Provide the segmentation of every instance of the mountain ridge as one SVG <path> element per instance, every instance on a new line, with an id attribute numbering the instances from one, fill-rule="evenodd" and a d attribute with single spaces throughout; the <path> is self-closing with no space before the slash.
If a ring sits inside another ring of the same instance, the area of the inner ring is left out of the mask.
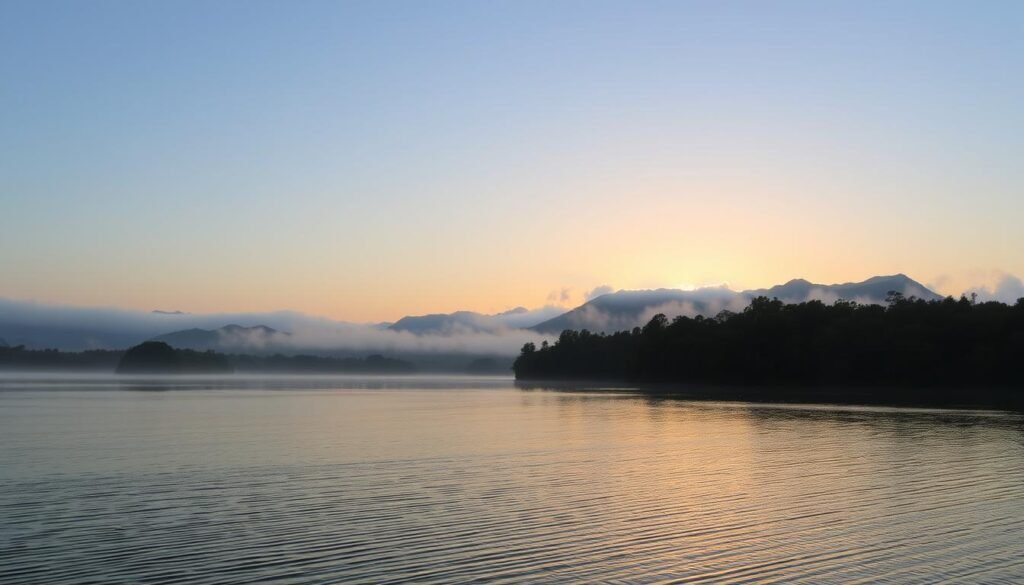
<path id="1" fill-rule="evenodd" d="M 492 314 L 469 311 L 406 316 L 396 322 L 358 324 L 286 311 L 261 313 L 167 314 L 106 308 L 73 307 L 0 299 L 0 337 L 13 346 L 70 350 L 123 349 L 148 340 L 165 341 L 175 346 L 226 351 L 361 350 L 431 352 L 438 350 L 466 354 L 509 352 L 512 345 L 525 343 L 532 334 L 558 334 L 565 329 L 589 329 L 593 331 L 616 331 L 644 324 L 658 311 L 669 315 L 713 315 L 723 310 L 740 312 L 754 296 L 764 295 L 794 302 L 815 298 L 828 302 L 841 298 L 883 304 L 889 290 L 928 299 L 942 298 L 902 273 L 831 285 L 817 285 L 806 279 L 793 279 L 773 287 L 735 292 L 725 287 L 707 287 L 694 290 L 660 289 L 608 292 L 571 309 L 549 306 L 538 309 L 516 307 Z"/>
<path id="2" fill-rule="evenodd" d="M 235 324 L 229 324 L 219 328 L 213 329 L 192 328 L 168 333 L 154 337 L 147 341 L 159 343 L 164 343 L 175 348 L 185 348 L 197 350 L 206 350 L 241 349 L 256 347 L 264 347 L 290 334 L 262 325 L 248 327 Z"/>
<path id="3" fill-rule="evenodd" d="M 588 329 L 595 332 L 611 332 L 643 325 L 653 314 L 662 313 L 672 316 L 684 314 L 691 315 L 701 314 L 711 316 L 723 310 L 739 311 L 752 299 L 759 296 L 778 298 L 788 303 L 796 303 L 814 299 L 830 302 L 841 299 L 870 304 L 884 304 L 890 291 L 927 300 L 937 300 L 943 297 L 902 273 L 870 277 L 864 281 L 833 284 L 818 284 L 802 278 L 797 278 L 769 288 L 734 291 L 725 287 L 705 287 L 692 290 L 672 289 L 661 289 L 630 291 L 619 291 L 599 296 L 553 319 L 536 324 L 530 329 L 539 333 L 556 334 L 566 329 Z"/>

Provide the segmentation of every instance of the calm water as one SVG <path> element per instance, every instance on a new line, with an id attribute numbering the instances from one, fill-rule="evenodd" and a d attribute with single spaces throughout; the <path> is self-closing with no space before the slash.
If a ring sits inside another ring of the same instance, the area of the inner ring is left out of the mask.
<path id="1" fill-rule="evenodd" d="M 787 407 L 731 403 L 657 401 L 625 393 L 518 390 L 507 380 L 458 378 L 250 380 L 118 381 L 87 380 L 0 380 L 0 580 L 4 583 L 65 583 L 596 582 L 1024 583 L 1024 418 L 1018 414 L 869 408 Z"/>

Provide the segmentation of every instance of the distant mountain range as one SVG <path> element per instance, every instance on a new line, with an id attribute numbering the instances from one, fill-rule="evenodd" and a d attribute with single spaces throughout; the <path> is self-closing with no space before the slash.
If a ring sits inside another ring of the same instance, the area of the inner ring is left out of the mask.
<path id="1" fill-rule="evenodd" d="M 563 311 L 556 307 L 546 307 L 533 312 L 523 307 L 517 307 L 508 311 L 492 315 L 488 315 L 470 311 L 459 311 L 452 313 L 431 314 L 420 316 L 407 316 L 390 325 L 387 329 L 418 334 L 449 334 L 467 332 L 497 332 L 510 329 L 525 329 L 561 313 Z"/>
<path id="2" fill-rule="evenodd" d="M 713 315 L 723 310 L 739 311 L 757 296 L 777 298 L 788 303 L 797 303 L 814 299 L 830 302 L 841 299 L 868 304 L 883 304 L 891 291 L 928 300 L 941 299 L 941 296 L 903 274 L 890 276 L 877 276 L 861 282 L 828 285 L 812 283 L 799 278 L 767 289 L 759 289 L 736 292 L 724 287 L 714 287 L 692 290 L 664 289 L 637 291 L 621 291 L 600 296 L 555 318 L 536 324 L 530 328 L 540 333 L 557 334 L 566 329 L 588 329 L 595 332 L 609 332 L 641 326 L 656 314 L 663 313 L 671 317 L 679 315 Z"/>
<path id="3" fill-rule="evenodd" d="M 749 290 L 741 293 L 749 297 L 764 296 L 775 298 L 791 303 L 817 299 L 829 302 L 840 299 L 859 302 L 863 304 L 884 304 L 890 292 L 896 292 L 908 297 L 912 296 L 926 300 L 939 300 L 943 297 L 903 274 L 888 276 L 876 276 L 863 281 L 829 285 L 815 284 L 803 279 L 794 279 L 784 284 L 765 289 Z"/>
<path id="4" fill-rule="evenodd" d="M 11 345 L 69 350 L 98 349 L 123 349 L 148 340 L 163 341 L 174 347 L 239 353 L 296 352 L 364 355 L 367 350 L 395 355 L 424 356 L 463 368 L 466 356 L 513 356 L 521 344 L 540 335 L 556 335 L 566 328 L 609 332 L 644 325 L 654 314 L 679 315 L 714 315 L 724 310 L 741 311 L 755 295 L 775 297 L 787 302 L 800 302 L 815 298 L 828 302 L 843 299 L 865 303 L 884 303 L 890 291 L 926 299 L 937 299 L 941 296 L 903 274 L 870 278 L 862 282 L 826 285 L 799 279 L 769 288 L 735 292 L 723 286 L 687 290 L 669 289 L 621 291 L 601 295 L 569 311 L 554 306 L 530 311 L 522 307 L 491 315 L 468 311 L 404 317 L 393 323 L 353 324 L 291 312 L 195 315 L 174 311 L 146 312 L 44 305 L 0 299 L 0 337 Z"/>
<path id="5" fill-rule="evenodd" d="M 223 327 L 211 330 L 196 328 L 173 332 L 155 337 L 148 341 L 164 342 L 175 348 L 187 348 L 196 350 L 241 351 L 262 350 L 270 346 L 286 342 L 290 334 L 278 331 L 272 328 L 261 325 L 246 327 L 234 324 L 230 324 Z"/>

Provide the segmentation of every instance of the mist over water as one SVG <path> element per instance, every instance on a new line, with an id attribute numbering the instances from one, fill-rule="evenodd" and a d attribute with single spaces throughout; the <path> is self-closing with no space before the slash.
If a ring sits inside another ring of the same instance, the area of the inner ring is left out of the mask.
<path id="1" fill-rule="evenodd" d="M 13 583 L 147 582 L 154 583 L 464 582 L 473 579 L 496 582 L 907 582 L 1010 583 L 1024 581 L 1024 417 L 1014 413 L 670 401 L 625 392 L 522 390 L 502 378 L 362 377 L 129 379 L 25 377 L 0 381 L 0 576 Z"/>

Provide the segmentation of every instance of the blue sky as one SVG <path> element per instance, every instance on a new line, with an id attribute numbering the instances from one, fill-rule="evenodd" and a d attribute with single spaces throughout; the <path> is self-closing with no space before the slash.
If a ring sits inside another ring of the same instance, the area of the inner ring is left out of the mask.
<path id="1" fill-rule="evenodd" d="M 544 304 L 552 291 L 568 288 L 579 294 L 600 284 L 629 288 L 720 283 L 756 287 L 798 276 L 828 282 L 902 271 L 954 294 L 995 271 L 1024 274 L 1024 169 L 1024 4 L 1017 2 L 485 2 L 166 2 L 7 2 L 0 14 L 0 297 L 52 302 L 201 311 L 295 309 L 350 319 L 389 319 L 407 313 Z"/>

